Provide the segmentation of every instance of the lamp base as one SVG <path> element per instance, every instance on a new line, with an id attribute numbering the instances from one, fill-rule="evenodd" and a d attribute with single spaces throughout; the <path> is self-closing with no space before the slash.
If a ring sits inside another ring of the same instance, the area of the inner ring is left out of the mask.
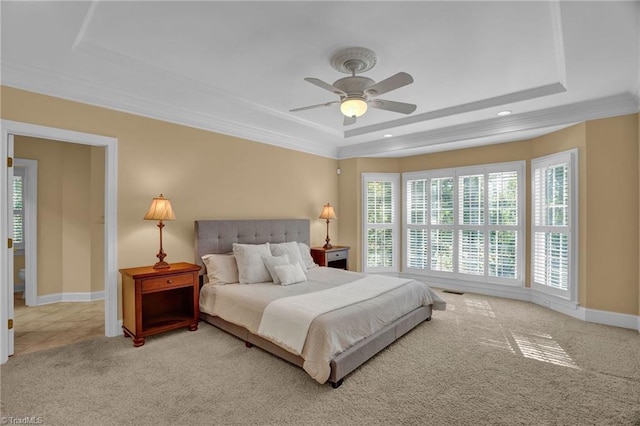
<path id="1" fill-rule="evenodd" d="M 323 249 L 331 249 L 333 247 L 330 243 L 326 243 L 323 247 Z"/>
<path id="2" fill-rule="evenodd" d="M 170 264 L 167 264 L 169 263 L 162 261 L 160 261 L 155 264 L 154 263 L 153 269 L 165 269 L 170 268 Z"/>

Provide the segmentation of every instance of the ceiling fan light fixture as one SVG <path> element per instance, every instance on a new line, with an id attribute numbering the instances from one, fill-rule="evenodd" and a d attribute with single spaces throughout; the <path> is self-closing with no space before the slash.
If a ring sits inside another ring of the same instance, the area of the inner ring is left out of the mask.
<path id="1" fill-rule="evenodd" d="M 367 109 L 367 104 L 365 100 L 360 98 L 347 98 L 341 102 L 340 110 L 343 114 L 348 117 L 359 117 L 366 113 Z"/>

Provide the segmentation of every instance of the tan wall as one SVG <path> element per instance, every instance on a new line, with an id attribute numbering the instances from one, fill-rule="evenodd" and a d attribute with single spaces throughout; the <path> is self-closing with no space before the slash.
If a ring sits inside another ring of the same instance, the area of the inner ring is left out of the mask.
<path id="1" fill-rule="evenodd" d="M 529 157 L 529 144 L 526 142 L 516 142 L 450 151 L 407 157 L 401 159 L 401 168 L 402 172 L 420 171 L 438 169 L 497 163 L 523 160 Z"/>
<path id="2" fill-rule="evenodd" d="M 104 185 L 92 189 L 91 182 L 92 173 L 101 173 L 104 177 L 104 164 L 93 165 L 91 161 L 92 152 L 101 150 L 104 159 L 104 149 L 95 147 L 20 136 L 15 136 L 14 141 L 15 157 L 38 160 L 38 210 L 37 215 L 38 237 L 38 296 L 70 292 L 86 293 L 104 290 L 104 275 L 93 274 L 93 268 L 104 264 L 103 256 L 99 262 L 92 261 L 93 246 L 102 247 L 104 243 L 103 228 L 92 236 L 90 223 L 96 221 L 99 217 L 92 216 L 92 199 L 104 199 Z"/>
<path id="3" fill-rule="evenodd" d="M 169 262 L 194 261 L 193 220 L 198 219 L 306 218 L 311 220 L 311 245 L 321 245 L 325 237 L 325 223 L 317 218 L 324 203 L 331 202 L 339 213 L 337 160 L 299 152 L 219 134 L 10 88 L 1 87 L 1 117 L 6 119 L 118 138 L 118 268 L 154 264 L 159 246 L 158 228 L 155 223 L 142 220 L 153 197 L 162 193 L 171 200 L 178 220 L 165 223 L 163 245 Z M 332 235 L 339 235 L 340 220 L 331 223 Z M 62 264 L 58 249 L 51 256 Z"/>
<path id="4" fill-rule="evenodd" d="M 587 218 L 588 222 L 587 237 L 588 242 L 586 263 L 587 273 L 587 306 L 596 309 L 632 314 L 638 314 L 638 217 L 639 188 L 638 183 L 638 130 L 636 114 L 622 117 L 592 121 L 587 123 Z"/>

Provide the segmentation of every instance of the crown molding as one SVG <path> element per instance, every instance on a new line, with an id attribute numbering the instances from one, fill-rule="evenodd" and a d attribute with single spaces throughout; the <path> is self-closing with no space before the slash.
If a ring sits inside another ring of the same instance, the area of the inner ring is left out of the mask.
<path id="1" fill-rule="evenodd" d="M 198 111 L 148 97 L 134 94 L 79 78 L 58 74 L 53 75 L 49 72 L 41 69 L 16 65 L 5 61 L 2 65 L 2 85 L 100 107 L 205 130 L 267 144 L 330 158 L 337 158 L 337 148 L 315 141 L 300 139 L 294 139 L 283 133 L 270 131 L 247 123 L 218 117 Z"/>
<path id="2" fill-rule="evenodd" d="M 356 157 L 379 156 L 392 153 L 396 156 L 397 151 L 412 149 L 412 156 L 420 153 L 416 149 L 429 147 L 440 144 L 502 135 L 510 133 L 567 125 L 590 120 L 636 113 L 640 110 L 640 106 L 636 97 L 632 93 L 626 92 L 620 94 L 593 100 L 586 101 L 504 117 L 500 117 L 469 123 L 441 128 L 390 139 L 379 139 L 375 141 L 347 146 L 339 149 L 338 158 L 343 159 Z"/>
<path id="3" fill-rule="evenodd" d="M 32 67 L 26 67 L 2 62 L 2 84 L 16 88 L 141 116 L 196 128 L 329 158 L 338 159 L 384 155 L 403 156 L 402 151 L 407 150 L 407 155 L 415 155 L 428 151 L 436 145 L 487 138 L 483 143 L 498 143 L 511 133 L 562 126 L 594 119 L 623 115 L 638 112 L 640 103 L 637 90 L 607 97 L 509 116 L 435 129 L 390 139 L 380 139 L 339 148 L 325 141 L 292 138 L 284 133 L 271 131 L 249 123 L 218 117 L 193 109 L 180 107 L 170 103 L 105 86 L 86 80 L 59 74 L 53 75 L 47 71 Z M 533 95 L 540 96 L 565 91 L 564 87 L 559 82 L 550 85 L 432 112 L 430 119 L 469 111 L 505 102 L 516 97 Z M 363 128 L 352 130 L 348 136 L 353 136 Z M 365 127 L 386 126 L 394 121 Z M 271 111 L 262 107 L 263 113 Z M 362 133 L 367 133 L 373 130 L 366 130 Z"/>
<path id="4" fill-rule="evenodd" d="M 345 138 L 348 138 L 365 134 L 387 130 L 392 128 L 446 117 L 504 105 L 538 98 L 542 97 L 566 92 L 566 88 L 559 82 L 555 82 L 550 84 L 481 100 L 414 115 L 358 128 L 351 130 L 345 131 Z"/>

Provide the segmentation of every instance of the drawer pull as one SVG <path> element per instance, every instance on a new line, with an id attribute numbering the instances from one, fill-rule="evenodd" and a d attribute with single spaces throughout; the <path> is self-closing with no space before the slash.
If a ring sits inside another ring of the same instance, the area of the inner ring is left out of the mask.
<path id="1" fill-rule="evenodd" d="M 331 252 L 333 253 L 328 253 L 328 259 L 334 260 L 338 260 L 347 259 L 348 255 L 348 252 L 345 250 L 339 250 L 341 251 Z"/>
<path id="2" fill-rule="evenodd" d="M 148 292 L 161 291 L 165 289 L 183 286 L 194 286 L 194 281 L 193 274 L 189 273 L 183 273 L 185 274 L 166 275 L 162 277 L 153 278 L 142 280 L 142 292 L 144 293 Z"/>

